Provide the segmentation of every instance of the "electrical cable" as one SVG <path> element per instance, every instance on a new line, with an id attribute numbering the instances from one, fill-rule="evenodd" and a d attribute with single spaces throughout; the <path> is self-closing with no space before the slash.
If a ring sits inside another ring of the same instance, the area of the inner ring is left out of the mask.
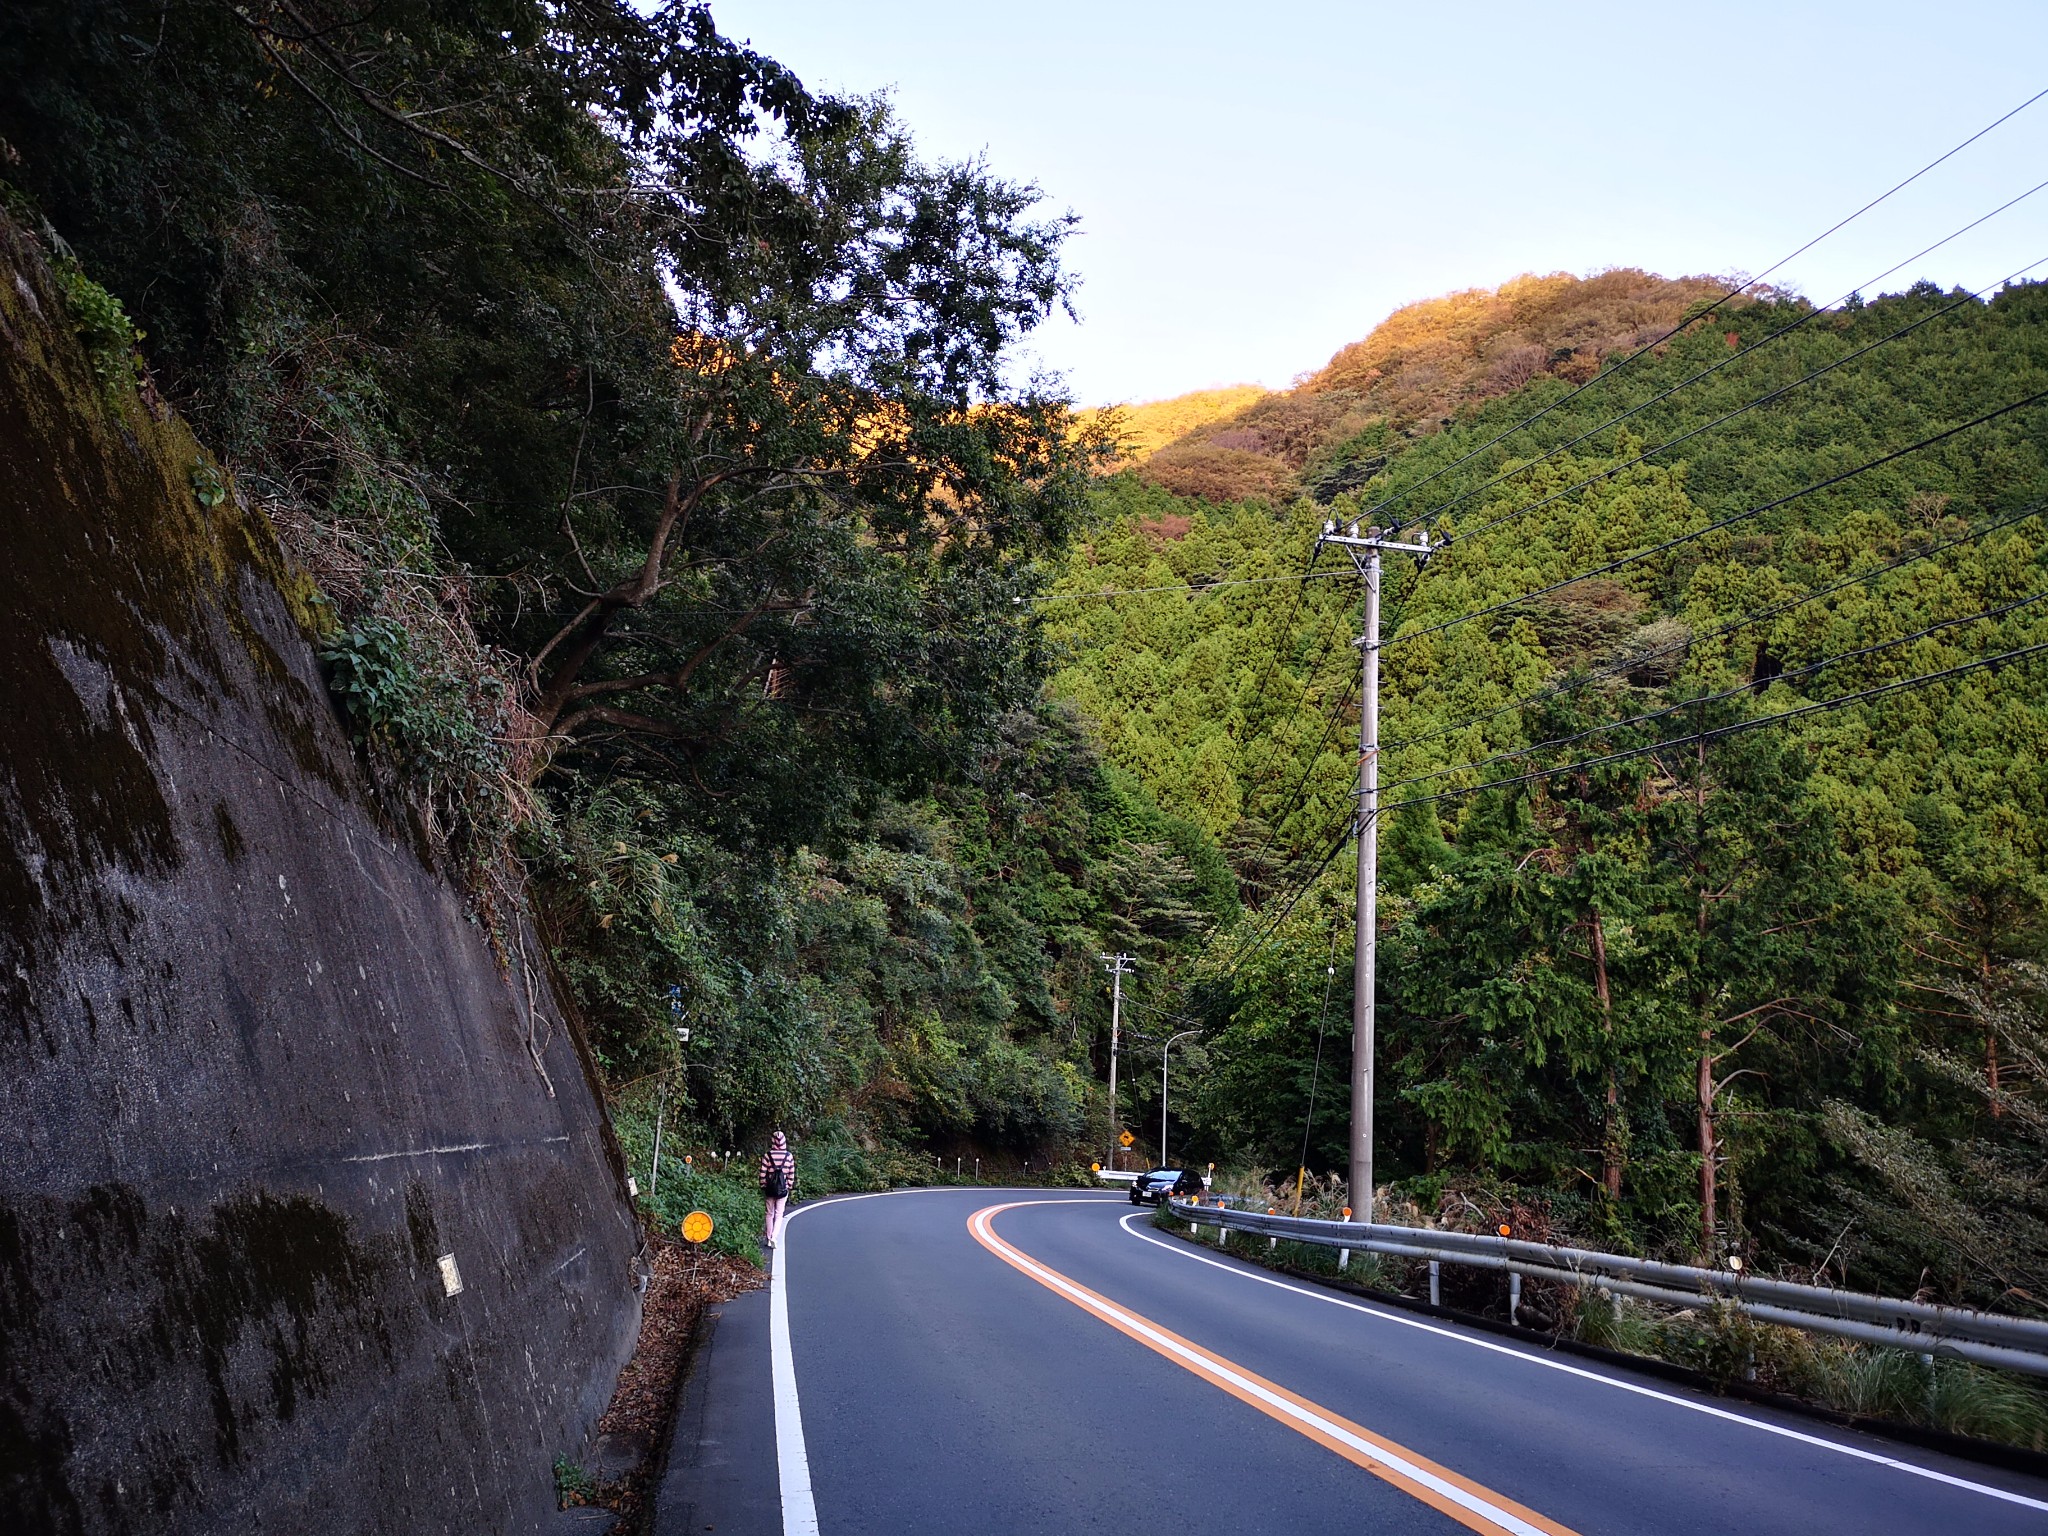
<path id="1" fill-rule="evenodd" d="M 1106 589 L 1013 597 L 1013 605 L 1088 599 L 1104 599 L 1166 593 L 1184 593 L 1200 597 L 1223 589 L 1291 582 L 1300 583 L 1350 574 L 1338 571 L 1309 572 L 1254 578 L 1235 578 L 1199 584 L 1194 582 L 1130 589 Z"/>
<path id="2" fill-rule="evenodd" d="M 2044 181 L 1852 288 L 1828 304 L 1812 308 L 1800 317 L 1594 427 L 1530 460 L 1428 508 L 1414 520 L 1434 524 L 1447 511 L 1519 476 L 1525 475 L 1594 437 L 1629 420 L 1649 408 L 1743 360 L 1837 309 L 1870 287 L 2048 187 L 2048 181 Z"/>
<path id="3" fill-rule="evenodd" d="M 1317 882 L 1337 855 L 1355 836 L 1358 819 L 1355 814 L 1346 817 L 1345 825 L 1305 879 L 1299 885 L 1276 917 L 1264 925 L 1257 937 L 1248 946 L 1240 945 L 1225 961 L 1222 976 L 1226 980 L 1235 976 L 1249 958 L 1265 945 L 1286 921 L 1300 901 Z"/>
<path id="4" fill-rule="evenodd" d="M 1953 312 L 1964 304 L 1974 300 L 1979 294 L 1971 294 L 1909 324 L 1859 349 L 1831 362 L 1795 381 L 1731 411 L 1716 419 L 1655 447 L 1622 465 L 1614 466 L 1586 479 L 1573 486 L 1495 519 L 1470 532 L 1459 536 L 1461 541 L 1492 530 L 1528 512 L 1548 504 L 1622 470 L 1642 462 L 1652 456 L 1702 433 L 1724 424 L 1728 421 L 1779 398 L 1785 394 L 1846 364 L 1889 342 L 1908 334 L 1926 324 L 1945 315 Z M 1293 810 L 1296 799 L 1305 785 L 1307 779 L 1328 740 L 1330 731 L 1342 711 L 1333 711 L 1328 717 L 1316 747 L 1305 763 L 1302 774 L 1298 776 L 1283 805 L 1282 811 L 1269 823 L 1267 836 L 1254 857 L 1258 860 L 1262 858 L 1276 836 L 1278 827 Z M 1525 594 L 1523 598 L 1515 601 L 1526 601 L 1529 596 L 1540 596 L 1593 575 L 1602 574 L 1605 569 L 1612 569 L 1635 559 L 1659 552 L 1666 545 L 1649 550 L 1600 571 L 1587 572 L 1534 594 Z M 1463 619 L 1395 638 L 1397 639 L 1386 644 L 1390 645 L 1452 627 Z M 1768 506 L 1738 515 L 1735 520 L 1769 510 Z M 2017 276 L 2040 264 L 2048 258 L 2042 258 L 2012 275 Z M 1508 604 L 1498 605 L 1493 609 L 1480 610 L 1481 614 L 1497 610 L 1501 607 L 1514 605 L 1512 601 Z M 1714 531 L 1714 527 L 1727 526 L 1725 522 L 1700 531 L 1701 533 Z M 1667 391 L 1663 399 L 1676 390 Z M 1808 487 L 1809 492 L 1820 487 Z M 2000 281 L 2011 282 L 2009 277 Z M 2041 186 L 2048 186 L 2048 182 L 2043 182 Z M 1862 468 L 1876 467 L 1872 464 Z M 1480 614 L 1467 615 L 1474 618 Z M 1986 291 L 1993 285 L 1987 285 Z M 1339 572 L 1331 574 L 1349 574 Z M 1686 542 L 1682 539 L 1675 542 Z"/>
<path id="5" fill-rule="evenodd" d="M 1625 749 L 1488 782 L 1400 800 L 1380 807 L 1380 815 L 1409 806 L 1432 804 L 1650 755 L 1669 748 L 1707 741 L 1842 708 L 1988 668 L 1995 669 L 2048 652 L 2048 640 L 1979 658 L 1931 673 L 1887 682 L 1847 695 L 1634 748 Z"/>
<path id="6" fill-rule="evenodd" d="M 1600 382 L 1611 379 L 1642 356 L 1665 343 L 1685 327 L 1719 310 L 1722 306 L 1907 187 L 2048 94 L 2047 88 L 2026 100 L 1771 265 L 1752 278 L 1748 278 L 1701 311 L 1685 316 L 1676 327 L 1624 357 L 1619 363 L 1579 385 L 1555 401 L 1417 483 L 1374 505 L 1367 515 L 1377 515 L 1445 473 L 1460 467 L 1484 451 L 1528 428 Z"/>
<path id="7" fill-rule="evenodd" d="M 1316 1096 L 1330 1001 L 1334 988 L 1334 959 L 1341 930 L 1333 927 L 1331 949 L 1326 968 L 1326 989 L 1318 1016 L 1317 1040 L 1300 1157 L 1298 1161 L 1298 1173 L 1295 1215 L 1299 1214 L 1302 1178 L 1305 1173 L 1306 1156 L 1311 1135 Z"/>
<path id="8" fill-rule="evenodd" d="M 2043 391 L 2003 406 L 1915 443 L 1876 458 L 1856 467 L 1744 512 L 1737 514 L 1689 534 L 1681 536 L 1565 580 L 1543 589 L 1474 612 L 1429 628 L 1396 638 L 1390 645 L 1447 629 L 1470 620 L 1517 604 L 1621 567 L 1664 550 L 1696 539 L 1706 534 L 1839 483 L 1911 453 L 1915 452 L 2048 398 L 2048 391 Z M 1225 976 L 1233 976 L 1251 956 L 1265 945 L 1316 881 L 1351 835 L 1355 816 L 1347 819 L 1346 829 L 1331 845 L 1318 862 L 1314 870 L 1296 890 L 1278 916 L 1246 947 L 1242 945 L 1233 952 L 1226 963 Z M 1476 790 L 1462 789 L 1428 797 L 1418 797 L 1400 801 L 1396 805 L 1429 803 Z M 1314 762 L 1312 757 L 1297 784 L 1297 792 L 1305 782 Z M 1813 711 L 1809 708 L 1786 716 L 1791 718 Z M 1205 944 L 1203 951 L 1195 957 L 1198 962 L 1211 946 Z M 1570 770 L 1564 767 L 1534 776 Z M 1323 738 L 1327 740 L 1329 726 L 1327 722 Z M 1382 813 L 1395 806 L 1382 806 Z M 1514 783 L 1522 780 L 1509 780 L 1499 782 Z"/>
<path id="9" fill-rule="evenodd" d="M 1443 632 L 1469 621 L 1511 608 L 1536 598 L 1548 595 L 1584 580 L 1610 573 L 1644 559 L 1690 542 L 1818 491 L 1823 490 L 1911 453 L 1934 445 L 1962 432 L 1996 419 L 2048 397 L 2048 391 L 2043 391 L 1992 411 L 1903 448 L 1878 457 L 1854 468 L 1808 486 L 1775 500 L 1730 516 L 1687 534 L 1681 535 L 1620 558 L 1605 565 L 1582 572 L 1553 584 L 1428 627 L 1401 635 L 1383 644 L 1382 651 L 1425 636 Z M 1330 733 L 1341 716 L 1343 703 L 1348 702 L 1348 694 L 1340 694 L 1333 699 L 1333 707 L 1326 713 L 1325 724 L 1315 747 L 1305 760 L 1302 769 L 1285 799 L 1281 812 L 1268 823 L 1267 835 L 1254 856 L 1254 860 L 1262 860 L 1276 838 L 1279 826 L 1293 810 L 1329 739 Z M 1953 304 L 1947 308 L 1913 323 L 1909 330 L 1955 308 Z M 1836 367 L 1850 359 L 1846 357 L 1827 366 Z M 1485 526 L 1494 527 L 1506 518 Z M 1750 408 L 1762 402 L 1752 402 Z M 1330 649 L 1326 644 L 1324 655 Z M 1672 442 L 1684 441 L 1682 437 Z"/>
<path id="10" fill-rule="evenodd" d="M 1383 650 L 1455 628 L 1470 621 L 1510 609 L 1588 579 L 1604 575 L 1701 538 L 1846 481 L 2048 399 L 2048 390 L 2042 390 L 2002 406 L 1780 497 L 1548 585 L 1397 637 L 1383 645 Z"/>
<path id="11" fill-rule="evenodd" d="M 1439 768 L 1397 779 L 1381 787 L 1384 792 L 1461 773 L 1480 770 L 1499 762 L 1515 760 L 1557 747 L 1566 746 L 1612 731 L 1650 723 L 1673 714 L 1819 673 L 1831 666 L 1906 646 L 1951 628 L 2005 616 L 2048 599 L 2048 592 L 2034 594 L 1977 613 L 1939 621 L 1909 634 L 1826 657 L 1766 679 L 1749 681 L 1716 693 L 1707 694 L 1618 721 L 1607 722 L 1567 735 L 1500 752 L 1479 760 Z"/>
<path id="12" fill-rule="evenodd" d="M 1603 680 L 1637 670 L 1650 661 L 1682 654 L 1701 644 L 1733 634 L 1962 545 L 1974 542 L 2048 512 L 2048 501 L 1936 544 L 1916 549 L 1873 568 L 1846 577 L 1808 593 L 1757 609 L 1706 631 L 1635 653 L 1625 658 L 1573 676 L 1551 686 L 1416 736 L 1390 740 L 1382 746 L 1383 756 L 1455 734 L 1554 697 L 1576 692 Z"/>
<path id="13" fill-rule="evenodd" d="M 1980 671 L 2020 663 L 2048 653 L 2048 642 L 2038 642 L 1932 672 L 1886 682 L 1847 695 L 1643 745 L 1519 774 L 1508 778 L 1401 799 L 1378 807 L 1375 820 L 1409 806 L 1430 805 L 1652 755 L 1679 746 L 1698 744 L 1856 705 Z M 1354 832 L 1348 825 L 1343 836 L 1334 844 L 1277 919 L 1266 925 L 1253 941 L 1234 952 L 1224 978 L 1232 977 L 1271 939 L 1307 890 L 1311 888 Z M 1630 722 L 1617 722 L 1609 730 Z"/>
<path id="14" fill-rule="evenodd" d="M 1816 369 L 1799 378 L 1652 447 L 1623 462 L 1606 467 L 1569 486 L 1511 510 L 1455 536 L 1461 542 L 1492 531 L 1555 502 L 1648 461 L 1667 450 L 1720 427 L 1756 409 L 1772 404 L 1786 395 L 1979 299 L 1995 287 L 2006 284 L 2048 261 L 2044 256 L 1981 290 L 1960 296 L 1949 304 Z"/>

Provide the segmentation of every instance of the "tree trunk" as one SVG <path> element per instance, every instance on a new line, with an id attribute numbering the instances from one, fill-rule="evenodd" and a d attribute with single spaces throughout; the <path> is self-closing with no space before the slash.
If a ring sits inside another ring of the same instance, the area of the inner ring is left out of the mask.
<path id="1" fill-rule="evenodd" d="M 1991 1115 L 1995 1119 L 2002 1118 L 2003 1111 L 2000 1101 L 2000 1066 L 1997 1035 L 1988 1029 L 1985 1036 L 1987 1079 Z M 1988 952 L 1980 955 L 1980 977 L 1987 1007 L 1990 1000 L 1991 956 Z"/>
<path id="2" fill-rule="evenodd" d="M 1696 1089 L 1700 1167 L 1701 1248 L 1704 1261 L 1711 1262 L 1714 1256 L 1716 1232 L 1716 1164 L 1718 1145 L 1714 1117 L 1714 1068 L 1711 1027 L 1701 1029 L 1701 1052 L 1698 1059 Z"/>
<path id="3" fill-rule="evenodd" d="M 1604 1036 L 1607 1044 L 1604 1120 L 1602 1146 L 1602 1182 L 1610 1201 L 1618 1201 L 1621 1193 L 1625 1156 L 1618 1100 L 1618 1076 L 1614 1056 L 1612 1008 L 1602 916 L 1598 908 L 1593 907 L 1589 919 L 1595 988 L 1602 1012 Z"/>

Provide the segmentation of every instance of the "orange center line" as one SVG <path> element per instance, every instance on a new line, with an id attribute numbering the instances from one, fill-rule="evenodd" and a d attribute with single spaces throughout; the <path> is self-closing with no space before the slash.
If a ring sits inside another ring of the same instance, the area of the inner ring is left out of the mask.
<path id="1" fill-rule="evenodd" d="M 968 1230 L 982 1246 L 1027 1276 L 1145 1346 L 1472 1530 L 1491 1536 L 1578 1536 L 1568 1528 L 1174 1333 L 1029 1256 L 994 1233 L 993 1218 L 1007 1210 L 1044 1202 L 1020 1201 L 986 1207 L 969 1217 Z"/>

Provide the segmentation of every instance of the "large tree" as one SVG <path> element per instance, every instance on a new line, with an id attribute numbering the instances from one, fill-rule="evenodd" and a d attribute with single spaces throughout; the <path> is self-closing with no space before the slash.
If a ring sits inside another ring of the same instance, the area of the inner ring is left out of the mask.
<path id="1" fill-rule="evenodd" d="M 985 745 L 996 713 L 1030 693 L 1038 671 L 1012 601 L 1078 504 L 1092 447 L 1053 386 L 1017 376 L 1012 344 L 1068 299 L 1059 254 L 1070 220 L 1037 216 L 1038 193 L 971 164 L 925 163 L 878 103 L 826 97 L 717 31 L 704 5 L 673 3 L 644 15 L 623 0 L 400 0 L 367 8 L 325 0 L 30 0 L 0 17 L 0 124 L 15 177 L 146 328 L 150 363 L 258 493 L 326 520 L 373 524 L 386 570 L 431 559 L 435 543 L 486 579 L 480 622 L 517 663 L 528 775 L 623 755 L 721 801 L 723 822 L 794 840 L 887 788 L 931 783 Z"/>

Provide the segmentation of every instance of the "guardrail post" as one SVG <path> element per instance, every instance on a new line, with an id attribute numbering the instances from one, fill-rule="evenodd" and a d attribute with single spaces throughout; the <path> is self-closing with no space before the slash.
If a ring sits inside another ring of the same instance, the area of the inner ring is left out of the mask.
<path id="1" fill-rule="evenodd" d="M 1510 1272 L 1510 1324 L 1518 1324 L 1518 1313 L 1521 1299 L 1522 1277 L 1519 1272 Z"/>
<path id="2" fill-rule="evenodd" d="M 1338 1264 L 1340 1271 L 1348 1270 L 1350 1254 L 1350 1250 L 1347 1248 L 1340 1250 Z"/>
<path id="3" fill-rule="evenodd" d="M 1436 1260 L 1430 1260 L 1428 1265 L 1429 1271 L 1429 1301 L 1433 1307 L 1440 1306 L 1440 1263 Z"/>

